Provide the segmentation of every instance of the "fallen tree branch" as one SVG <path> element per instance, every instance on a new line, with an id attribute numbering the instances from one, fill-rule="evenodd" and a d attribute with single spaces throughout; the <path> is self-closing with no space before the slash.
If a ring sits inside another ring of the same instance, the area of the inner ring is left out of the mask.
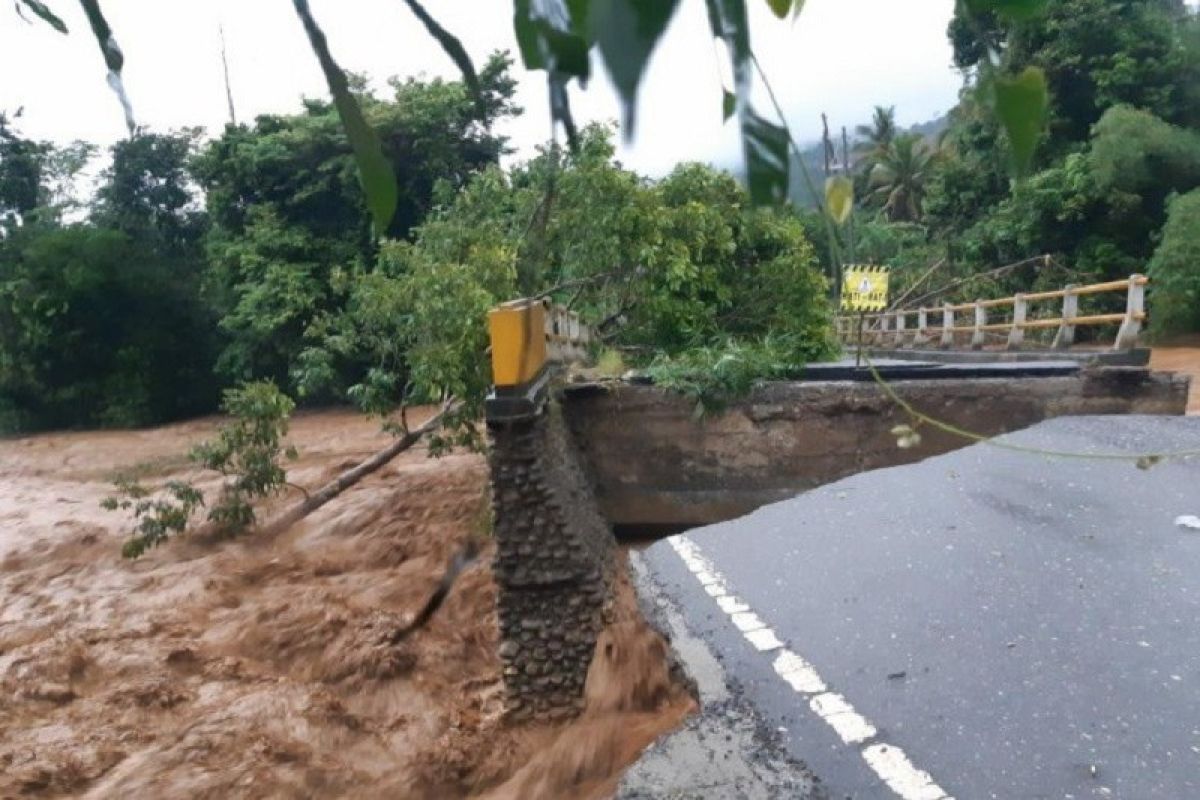
<path id="1" fill-rule="evenodd" d="M 567 289 L 576 288 L 585 288 L 601 281 L 605 281 L 620 274 L 619 269 L 607 272 L 565 281 L 559 283 L 534 295 L 532 299 L 539 300 L 552 296 L 554 294 Z"/>
<path id="2" fill-rule="evenodd" d="M 901 295 L 901 297 L 891 303 L 888 310 L 894 310 L 900 307 L 909 296 L 932 276 L 934 272 L 940 268 L 947 262 L 944 258 L 937 261 Z"/>
<path id="3" fill-rule="evenodd" d="M 1007 272 L 1028 265 L 1040 265 L 1047 269 L 1055 266 L 1055 260 L 1048 254 L 1029 258 L 980 273 L 976 273 L 951 282 L 939 288 L 919 297 L 909 301 L 911 306 L 945 294 L 951 290 L 977 280 L 988 280 L 1000 277 Z"/>
<path id="4" fill-rule="evenodd" d="M 382 450 L 356 466 L 346 471 L 314 492 L 301 503 L 290 509 L 264 527 L 263 532 L 269 534 L 281 532 L 321 507 L 366 476 L 373 473 L 410 448 L 426 435 L 439 427 L 446 416 L 458 410 L 461 406 L 460 402 L 452 399 L 443 405 L 439 412 L 419 427 L 406 432 Z"/>
<path id="5" fill-rule="evenodd" d="M 304 496 L 306 500 L 310 497 L 308 490 L 302 486 L 289 481 L 286 481 L 285 485 L 298 491 Z"/>

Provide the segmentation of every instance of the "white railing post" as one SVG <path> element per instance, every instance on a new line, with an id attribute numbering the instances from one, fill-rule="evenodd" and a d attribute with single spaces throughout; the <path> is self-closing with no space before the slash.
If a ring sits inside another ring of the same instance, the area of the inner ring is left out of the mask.
<path id="1" fill-rule="evenodd" d="M 568 311 L 568 321 L 570 341 L 570 351 L 573 358 L 579 359 L 584 357 L 584 351 L 580 345 L 581 335 L 581 328 L 580 319 L 578 313 L 574 311 Z"/>
<path id="2" fill-rule="evenodd" d="M 1121 324 L 1114 345 L 1114 350 L 1121 350 L 1132 349 L 1137 346 L 1141 328 L 1141 321 L 1144 315 L 1145 307 L 1145 289 L 1143 275 L 1135 273 L 1129 277 L 1127 296 L 1127 305 L 1124 319 Z"/>
<path id="3" fill-rule="evenodd" d="M 547 301 L 543 301 L 545 310 L 544 317 L 544 333 L 546 341 L 546 352 L 547 358 L 552 360 L 554 357 L 555 341 L 554 334 L 554 306 Z"/>
<path id="4" fill-rule="evenodd" d="M 985 344 L 986 340 L 984 328 L 987 324 L 987 311 L 982 300 L 977 299 L 974 308 L 974 327 L 970 344 L 971 348 L 977 350 L 982 349 Z"/>
<path id="5" fill-rule="evenodd" d="M 886 341 L 888 333 L 890 329 L 890 321 L 893 316 L 887 313 L 882 313 L 879 318 L 880 325 L 878 335 L 874 338 L 873 342 L 878 345 L 883 345 Z"/>
<path id="6" fill-rule="evenodd" d="M 955 314 L 952 306 L 948 303 L 944 303 L 943 307 L 942 322 L 942 332 L 940 344 L 942 348 L 951 349 L 954 345 L 954 338 Z"/>
<path id="7" fill-rule="evenodd" d="M 896 315 L 897 325 L 895 330 L 894 341 L 894 346 L 901 349 L 904 345 L 904 341 L 906 321 L 906 313 L 903 311 L 898 311 Z"/>
<path id="8" fill-rule="evenodd" d="M 564 358 L 562 333 L 561 309 L 557 304 L 551 306 L 550 320 L 551 334 L 551 346 L 550 350 L 555 360 L 561 360 Z"/>
<path id="9" fill-rule="evenodd" d="M 918 309 L 918 320 L 917 327 L 913 342 L 914 347 L 924 344 L 930 340 L 927 332 L 928 324 L 928 314 L 925 306 Z"/>
<path id="10" fill-rule="evenodd" d="M 1066 349 L 1072 346 L 1075 336 L 1075 326 L 1071 323 L 1078 315 L 1078 305 L 1079 297 L 1073 292 L 1077 287 L 1076 283 L 1065 286 L 1061 315 L 1062 320 L 1052 345 L 1052 349 Z"/>
<path id="11" fill-rule="evenodd" d="M 590 324 L 584 323 L 581 322 L 580 331 L 580 344 L 585 353 L 592 340 L 592 332 Z"/>
<path id="12" fill-rule="evenodd" d="M 1028 305 L 1023 294 L 1018 293 L 1014 298 L 1012 326 L 1010 330 L 1007 345 L 1007 349 L 1017 349 L 1023 344 L 1024 338 L 1024 328 L 1021 326 L 1026 322 Z"/>

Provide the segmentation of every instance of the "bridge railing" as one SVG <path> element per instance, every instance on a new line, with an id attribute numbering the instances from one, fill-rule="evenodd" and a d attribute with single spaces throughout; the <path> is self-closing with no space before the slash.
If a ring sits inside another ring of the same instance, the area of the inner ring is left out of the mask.
<path id="1" fill-rule="evenodd" d="M 968 303 L 894 310 L 866 315 L 862 320 L 863 327 L 862 340 L 866 344 L 896 348 L 934 346 L 950 349 L 962 342 L 974 349 L 983 349 L 989 342 L 989 337 L 1007 349 L 1020 349 L 1025 343 L 1025 333 L 1030 330 L 1057 329 L 1051 348 L 1064 349 L 1074 345 L 1077 327 L 1119 325 L 1112 347 L 1113 351 L 1136 348 L 1145 319 L 1145 288 L 1150 279 L 1143 274 L 1133 274 L 1127 279 L 1084 285 L 1070 285 L 1058 290 L 1017 294 L 1010 297 L 978 300 Z M 1127 296 L 1125 312 L 1079 315 L 1079 297 L 1090 295 L 1122 292 Z M 858 342 L 860 318 L 843 315 L 837 319 L 838 333 L 844 343 L 854 344 Z M 1030 305 L 1054 300 L 1060 301 L 1058 316 L 1031 318 Z M 1005 321 L 989 323 L 989 316 L 1007 308 Z M 940 317 L 940 324 L 930 324 L 930 319 Z"/>
<path id="2" fill-rule="evenodd" d="M 523 298 L 502 304 L 489 312 L 488 319 L 493 380 L 493 389 L 486 403 L 486 416 L 489 421 L 509 420 L 533 415 L 539 412 L 543 403 L 552 365 L 585 359 L 594 336 L 590 326 L 581 321 L 579 314 L 545 298 Z"/>

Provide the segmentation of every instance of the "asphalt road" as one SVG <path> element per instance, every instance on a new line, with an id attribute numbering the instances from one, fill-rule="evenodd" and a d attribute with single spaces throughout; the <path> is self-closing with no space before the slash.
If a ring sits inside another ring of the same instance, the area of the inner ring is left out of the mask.
<path id="1" fill-rule="evenodd" d="M 1139 470 L 1127 462 L 1050 458 L 978 445 L 913 465 L 864 473 L 729 521 L 658 543 L 641 554 L 645 580 L 679 609 L 690 633 L 716 654 L 738 695 L 779 735 L 786 754 L 807 764 L 833 798 L 1115 798 L 1181 800 L 1200 797 L 1200 534 L 1176 519 L 1200 513 L 1200 457 Z M 1056 419 L 1003 438 L 1008 442 L 1049 449 L 1103 453 L 1200 449 L 1200 418 L 1094 417 Z"/>

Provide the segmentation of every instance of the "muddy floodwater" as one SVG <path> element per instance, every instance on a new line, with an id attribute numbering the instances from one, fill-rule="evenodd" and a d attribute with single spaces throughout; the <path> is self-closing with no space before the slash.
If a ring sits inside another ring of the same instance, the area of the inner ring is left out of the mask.
<path id="1" fill-rule="evenodd" d="M 1192 384 L 1189 397 L 1188 414 L 1200 414 L 1200 335 L 1177 339 L 1164 346 L 1152 348 L 1151 367 L 1160 370 L 1180 372 L 1191 376 Z"/>
<path id="2" fill-rule="evenodd" d="M 0 440 L 0 797 L 286 798 L 291 797 L 535 798 L 606 797 L 638 752 L 693 711 L 693 699 L 668 676 L 666 645 L 640 619 L 627 584 L 621 584 L 616 624 L 604 633 L 587 684 L 587 711 L 575 722 L 514 724 L 504 719 L 490 550 L 460 577 L 444 605 L 428 626 L 394 646 L 387 639 L 420 609 L 467 536 L 487 537 L 486 462 L 472 453 L 430 460 L 423 451 L 410 452 L 291 529 L 270 538 L 249 535 L 234 541 L 178 540 L 132 563 L 118 556 L 126 520 L 98 505 L 121 473 L 152 483 L 176 476 L 195 477 L 182 453 L 215 430 L 215 418 L 138 432 L 69 433 Z M 293 483 L 314 488 L 387 443 L 377 424 L 347 411 L 299 415 L 290 435 L 302 454 L 289 473 Z M 295 491 L 276 500 L 266 516 L 300 497 Z"/>

